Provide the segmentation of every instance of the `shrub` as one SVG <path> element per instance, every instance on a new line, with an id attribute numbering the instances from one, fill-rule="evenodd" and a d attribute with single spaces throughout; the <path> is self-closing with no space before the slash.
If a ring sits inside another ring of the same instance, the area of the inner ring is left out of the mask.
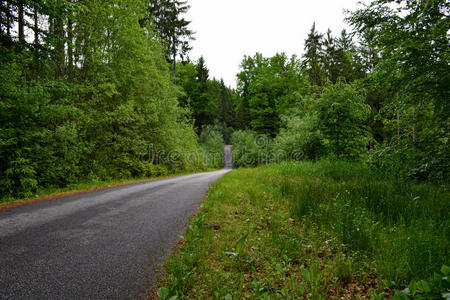
<path id="1" fill-rule="evenodd" d="M 284 116 L 283 120 L 286 125 L 281 129 L 279 134 L 274 140 L 278 148 L 286 153 L 287 158 L 294 160 L 307 159 L 314 160 L 325 154 L 325 147 L 322 134 L 318 128 L 318 120 L 316 115 L 311 113 L 312 114 L 306 114 L 302 116 L 298 114 Z"/>
<path id="2" fill-rule="evenodd" d="M 319 124 L 319 128 L 325 140 L 326 145 L 330 153 L 335 155 L 340 158 L 351 159 L 360 159 L 363 154 L 367 152 L 366 148 L 369 140 L 369 132 L 365 122 L 369 114 L 370 107 L 364 103 L 365 99 L 362 94 L 358 91 L 355 85 L 340 83 L 327 86 L 322 93 L 315 105 Z"/>
<path id="3" fill-rule="evenodd" d="M 284 160 L 284 153 L 275 150 L 275 145 L 272 139 L 265 135 L 258 135 L 252 131 L 243 131 L 239 130 L 234 132 L 231 139 L 233 145 L 232 150 L 233 159 L 235 167 L 253 167 L 264 164 L 267 164 L 279 161 Z"/>
<path id="4" fill-rule="evenodd" d="M 203 151 L 204 155 L 204 163 L 206 167 L 215 168 L 219 168 L 223 166 L 224 154 L 224 140 L 219 128 L 216 126 L 204 126 L 199 138 L 200 145 Z"/>

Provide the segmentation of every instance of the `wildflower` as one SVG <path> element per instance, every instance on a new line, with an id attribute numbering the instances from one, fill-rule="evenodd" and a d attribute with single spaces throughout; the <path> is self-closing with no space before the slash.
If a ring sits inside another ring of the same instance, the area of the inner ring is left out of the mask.
<path id="1" fill-rule="evenodd" d="M 360 230 L 357 226 L 357 231 L 359 231 Z"/>

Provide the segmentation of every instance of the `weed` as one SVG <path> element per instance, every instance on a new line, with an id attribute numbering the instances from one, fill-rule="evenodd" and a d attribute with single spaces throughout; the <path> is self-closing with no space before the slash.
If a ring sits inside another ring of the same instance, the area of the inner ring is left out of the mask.
<path id="1" fill-rule="evenodd" d="M 205 203 L 185 235 L 185 242 L 180 251 L 166 263 L 166 274 L 162 284 L 169 290 L 169 296 L 176 296 L 180 299 L 239 299 L 243 298 L 262 299 L 304 299 L 348 298 L 371 295 L 375 299 L 391 296 L 415 299 L 426 296 L 426 284 L 433 288 L 431 294 L 442 297 L 442 277 L 438 280 L 434 276 L 449 259 L 449 198 L 448 187 L 404 182 L 383 176 L 360 164 L 336 161 L 320 161 L 315 163 L 307 162 L 264 166 L 254 169 L 240 169 L 229 173 L 211 187 Z M 409 282 L 411 295 L 400 293 Z M 382 284 L 383 280 L 394 284 L 389 286 Z M 207 224 L 217 224 L 214 228 Z"/>

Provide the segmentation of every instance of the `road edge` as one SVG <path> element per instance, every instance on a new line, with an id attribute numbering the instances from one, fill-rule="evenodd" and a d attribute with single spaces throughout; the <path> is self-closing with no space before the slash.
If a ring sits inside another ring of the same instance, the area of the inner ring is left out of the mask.
<path id="1" fill-rule="evenodd" d="M 143 183 L 159 180 L 161 180 L 195 174 L 200 173 L 204 173 L 204 171 L 198 172 L 177 174 L 160 177 L 151 178 L 139 180 L 114 184 L 108 184 L 104 186 L 95 187 L 64 192 L 42 196 L 34 198 L 19 200 L 13 202 L 0 204 L 0 211 L 11 209 L 18 207 L 59 199 L 71 196 L 79 195 L 97 191 L 100 191 L 118 187 Z"/>

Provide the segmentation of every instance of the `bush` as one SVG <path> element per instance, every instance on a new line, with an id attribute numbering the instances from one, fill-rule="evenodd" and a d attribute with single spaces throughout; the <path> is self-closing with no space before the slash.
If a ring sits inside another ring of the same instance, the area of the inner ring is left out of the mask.
<path id="1" fill-rule="evenodd" d="M 292 160 L 296 160 L 305 159 L 314 160 L 326 154 L 326 152 L 322 134 L 318 128 L 318 120 L 316 114 L 307 114 L 303 116 L 297 114 L 289 116 L 284 116 L 283 120 L 286 125 L 280 131 L 279 135 L 275 138 L 275 142 L 278 148 L 286 153 L 287 157 Z"/>
<path id="2" fill-rule="evenodd" d="M 441 141 L 437 138 L 432 140 L 432 135 L 426 139 L 415 143 L 406 139 L 393 139 L 390 143 L 378 144 L 373 150 L 369 152 L 368 163 L 386 174 L 392 174 L 400 178 L 408 180 L 409 179 L 439 183 L 448 183 L 450 176 L 450 153 L 448 149 L 447 141 Z M 416 151 L 421 147 L 426 148 L 422 151 Z"/>
<path id="3" fill-rule="evenodd" d="M 272 163 L 278 161 L 284 160 L 283 152 L 275 151 L 275 145 L 272 139 L 265 135 L 258 135 L 252 131 L 242 131 L 240 130 L 233 133 L 231 139 L 233 147 L 232 148 L 233 161 L 235 167 L 254 167 L 259 165 Z"/>
<path id="4" fill-rule="evenodd" d="M 219 168 L 223 167 L 224 161 L 224 140 L 219 128 L 216 126 L 209 126 L 204 126 L 199 138 L 199 142 L 204 154 L 204 163 L 206 167 L 213 168 Z"/>
<path id="5" fill-rule="evenodd" d="M 364 103 L 365 99 L 355 86 L 351 84 L 338 83 L 326 87 L 315 105 L 319 124 L 319 128 L 322 134 L 329 153 L 341 158 L 348 159 L 360 159 L 367 151 L 367 147 L 369 140 L 369 132 L 365 122 L 369 115 L 370 107 Z"/>

